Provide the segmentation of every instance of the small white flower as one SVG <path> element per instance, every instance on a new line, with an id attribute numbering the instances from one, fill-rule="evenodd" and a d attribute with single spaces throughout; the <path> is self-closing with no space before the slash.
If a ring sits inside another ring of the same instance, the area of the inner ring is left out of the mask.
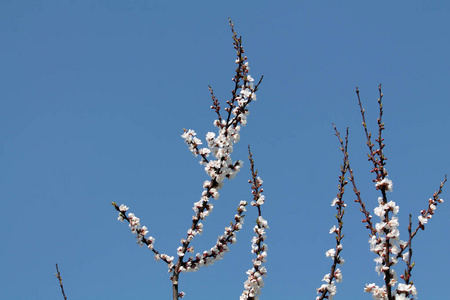
<path id="1" fill-rule="evenodd" d="M 241 96 L 242 94 L 244 98 L 248 98 L 250 97 L 252 93 L 250 89 L 246 88 L 245 89 L 241 89 L 240 94 L 241 92 Z"/>
<path id="2" fill-rule="evenodd" d="M 334 257 L 335 255 L 335 249 L 333 248 L 331 249 L 330 249 L 325 253 L 327 257 Z"/>
<path id="3" fill-rule="evenodd" d="M 332 201 L 331 206 L 335 206 L 339 201 L 339 199 L 338 198 L 334 198 Z"/>
<path id="4" fill-rule="evenodd" d="M 331 234 L 337 232 L 337 229 L 335 225 L 332 225 L 334 226 L 330 229 L 329 233 Z"/>
<path id="5" fill-rule="evenodd" d="M 408 261 L 409 257 L 409 252 L 405 252 L 402 256 L 403 261 L 406 261 L 404 262 Z"/>
<path id="6" fill-rule="evenodd" d="M 337 268 L 334 274 L 335 277 L 337 282 L 342 282 L 342 274 L 340 269 L 338 268 Z"/>
<path id="7" fill-rule="evenodd" d="M 425 225 L 428 221 L 428 219 L 423 217 L 421 214 L 419 217 L 418 215 L 418 219 L 421 224 L 421 225 Z"/>
<path id="8" fill-rule="evenodd" d="M 384 210 L 383 205 L 380 205 L 374 209 L 375 216 L 376 215 L 380 217 L 382 217 L 384 213 Z"/>
<path id="9" fill-rule="evenodd" d="M 256 204 L 260 206 L 260 205 L 264 204 L 265 200 L 265 196 L 264 195 L 260 195 L 260 196 L 256 202 Z"/>
<path id="10" fill-rule="evenodd" d="M 385 188 L 384 189 L 387 191 L 393 192 L 393 182 L 389 179 L 386 177 L 379 181 L 374 185 L 378 188 L 381 189 Z"/>

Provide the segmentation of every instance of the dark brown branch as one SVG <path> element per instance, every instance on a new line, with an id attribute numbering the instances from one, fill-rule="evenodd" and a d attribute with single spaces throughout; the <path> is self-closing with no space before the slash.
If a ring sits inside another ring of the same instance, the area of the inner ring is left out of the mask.
<path id="1" fill-rule="evenodd" d="M 336 277 L 336 273 L 337 265 L 342 263 L 340 253 L 342 250 L 341 242 L 344 237 L 342 232 L 343 224 L 343 217 L 345 213 L 345 209 L 344 209 L 346 205 L 343 200 L 343 196 L 345 192 L 345 187 L 348 183 L 345 178 L 346 174 L 349 169 L 348 150 L 348 127 L 347 127 L 345 139 L 345 144 L 342 139 L 334 123 L 333 126 L 336 135 L 340 143 L 340 149 L 343 154 L 343 163 L 341 166 L 341 173 L 339 176 L 339 181 L 337 198 L 336 205 L 337 213 L 335 216 L 338 222 L 338 227 L 335 232 L 336 236 L 336 248 L 335 254 L 333 259 L 333 263 L 331 267 L 330 276 L 327 283 L 331 284 Z M 329 298 L 329 289 L 318 289 L 321 294 L 317 299 L 321 300 Z"/>
<path id="2" fill-rule="evenodd" d="M 377 185 L 387 176 L 387 172 L 385 168 L 385 160 L 387 159 L 384 155 L 383 151 L 385 144 L 383 143 L 382 132 L 385 128 L 382 121 L 383 111 L 381 84 L 378 86 L 379 94 L 378 102 L 379 106 L 379 117 L 377 118 L 378 130 L 378 138 L 374 140 L 378 143 L 378 149 L 374 150 L 374 145 L 371 141 L 371 133 L 368 131 L 365 119 L 365 111 L 362 106 L 358 88 L 356 88 L 356 92 L 361 113 L 363 126 L 365 131 L 367 142 L 366 142 L 369 149 L 368 160 L 372 161 L 374 168 L 370 171 L 376 174 L 376 178 L 372 181 L 377 182 L 376 188 L 381 191 L 383 204 L 387 204 L 388 201 L 386 193 L 389 189 L 388 185 L 384 184 Z M 390 260 L 391 243 L 391 239 L 389 236 L 389 229 L 385 228 L 383 230 L 385 238 L 385 253 L 382 255 L 379 254 L 383 260 L 382 264 L 388 267 L 383 272 L 387 295 L 387 299 L 393 299 L 392 292 L 392 287 L 390 284 L 392 276 L 390 271 L 392 263 Z M 366 211 L 363 203 L 359 196 L 359 195 L 355 186 L 355 192 L 359 198 L 355 201 L 360 203 L 362 210 L 366 217 L 366 219 L 362 222 L 369 222 L 370 214 Z M 384 216 L 384 221 L 387 225 L 389 221 L 389 211 L 385 211 Z M 376 233 L 376 231 L 372 226 L 371 231 L 373 237 Z M 351 177 L 353 173 L 350 171 Z"/>
<path id="3" fill-rule="evenodd" d="M 121 217 L 129 223 L 130 223 L 130 219 L 126 216 L 125 212 L 121 211 L 119 207 L 115 202 L 111 202 L 111 203 L 117 211 L 119 211 Z M 148 246 L 154 244 L 152 243 L 144 237 L 143 236 L 140 240 L 142 243 Z M 172 263 L 171 262 L 167 260 L 168 259 L 164 256 L 163 256 L 159 258 L 168 264 Z M 151 249 L 149 248 L 155 255 L 159 255 L 160 253 L 152 247 Z"/>
<path id="4" fill-rule="evenodd" d="M 212 102 L 213 100 L 213 105 L 211 107 L 216 113 L 218 117 L 218 119 L 220 123 L 222 122 L 222 118 L 220 114 L 220 104 L 217 98 L 215 96 L 212 88 L 209 84 L 209 89 L 211 96 Z"/>
<path id="5" fill-rule="evenodd" d="M 358 87 L 356 87 L 356 92 L 362 118 L 362 124 L 364 128 L 366 136 L 366 143 L 369 148 L 369 151 L 368 160 L 373 162 L 374 168 L 372 172 L 376 172 L 378 178 L 378 172 L 377 163 L 374 157 L 374 152 L 373 148 L 374 144 L 371 141 L 371 134 L 368 130 L 367 128 L 367 124 L 365 118 L 365 110 L 362 106 Z"/>
<path id="6" fill-rule="evenodd" d="M 378 87 L 379 91 L 379 96 L 378 100 L 379 108 L 379 118 L 377 119 L 378 127 L 378 139 L 375 140 L 378 142 L 379 148 L 377 153 L 378 155 L 378 166 L 380 173 L 381 178 L 377 178 L 377 181 L 384 178 L 387 174 L 386 170 L 384 168 L 386 158 L 387 159 L 384 155 L 383 150 L 385 146 L 384 142 L 383 144 L 382 132 L 385 128 L 383 122 L 382 124 L 383 108 L 382 100 L 383 94 L 381 90 L 381 85 L 380 83 Z"/>
<path id="7" fill-rule="evenodd" d="M 57 273 L 55 273 L 55 275 L 58 279 L 60 284 L 61 290 L 64 300 L 67 300 L 67 298 L 64 291 L 62 280 L 62 278 L 59 271 L 58 264 L 56 264 L 56 267 Z"/>
<path id="8" fill-rule="evenodd" d="M 265 227 L 261 225 L 260 220 L 259 222 L 260 217 L 262 218 L 261 208 L 259 207 L 263 204 L 257 204 L 264 190 L 261 188 L 262 184 L 261 180 L 258 176 L 258 172 L 255 168 L 253 157 L 251 150 L 250 145 L 248 145 L 248 149 L 251 173 L 252 173 L 252 179 L 248 181 L 252 186 L 252 191 L 254 203 L 251 204 L 257 207 L 258 211 L 258 217 L 257 222 L 258 231 L 255 231 L 257 240 L 257 251 L 252 251 L 256 256 L 258 261 L 261 254 L 266 251 L 264 242 L 264 235 L 260 235 L 259 230 L 264 230 Z M 261 265 L 254 265 L 255 272 L 261 272 Z M 249 296 L 247 300 L 253 300 L 258 299 L 258 296 L 254 297 Z M 265 261 L 265 259 L 262 259 L 263 264 Z M 263 276 L 267 276 L 264 273 Z"/>
<path id="9" fill-rule="evenodd" d="M 429 219 L 435 212 L 431 205 L 437 206 L 441 202 L 439 198 L 440 195 L 444 186 L 447 181 L 447 176 L 446 174 L 444 179 L 440 184 L 438 191 L 437 191 L 433 194 L 433 198 L 430 199 L 429 202 L 427 210 L 422 210 L 421 212 L 421 216 Z M 404 245 L 402 245 L 400 250 L 398 254 L 397 253 L 397 258 L 401 257 L 405 249 L 410 245 L 412 240 L 418 232 L 420 228 L 421 229 L 424 230 L 425 226 L 419 222 L 415 230 L 412 234 L 410 234 L 408 242 Z"/>

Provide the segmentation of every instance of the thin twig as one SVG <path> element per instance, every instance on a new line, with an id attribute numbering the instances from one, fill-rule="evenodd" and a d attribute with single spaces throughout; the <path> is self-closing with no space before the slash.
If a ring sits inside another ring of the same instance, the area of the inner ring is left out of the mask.
<path id="1" fill-rule="evenodd" d="M 423 218 L 430 219 L 435 212 L 435 208 L 438 204 L 442 202 L 442 201 L 439 197 L 445 184 L 447 181 L 447 176 L 446 174 L 444 179 L 440 184 L 438 191 L 437 191 L 433 194 L 433 198 L 430 199 L 429 202 L 427 210 L 423 210 L 421 211 L 421 215 Z M 397 258 L 401 257 L 405 249 L 410 245 L 412 240 L 418 232 L 420 228 L 421 229 L 423 230 L 425 229 L 425 225 L 420 222 L 419 222 L 415 230 L 415 231 L 410 234 L 408 242 L 406 244 L 402 245 L 400 250 L 398 254 L 397 253 Z M 434 205 L 434 210 L 433 208 Z"/>
<path id="2" fill-rule="evenodd" d="M 61 276 L 58 268 L 58 264 L 56 264 L 56 267 L 57 273 L 55 273 L 55 275 L 58 279 L 60 284 L 62 294 L 64 298 L 64 300 L 67 300 L 67 298 L 65 294 L 62 281 L 62 277 Z"/>
<path id="3" fill-rule="evenodd" d="M 387 174 L 385 167 L 386 161 L 383 150 L 386 145 L 383 143 L 382 132 L 385 128 L 382 121 L 383 109 L 382 99 L 383 95 L 380 84 L 378 87 L 379 93 L 378 103 L 379 105 L 379 116 L 377 120 L 378 128 L 378 136 L 375 140 L 378 144 L 378 149 L 374 149 L 374 145 L 371 140 L 371 133 L 368 131 L 365 118 L 365 111 L 362 106 L 358 88 L 356 88 L 356 92 L 361 113 L 363 126 L 365 131 L 367 142 L 366 142 L 369 149 L 368 160 L 373 162 L 373 166 L 371 172 L 376 174 L 376 178 L 372 181 L 376 182 L 376 189 L 381 191 L 382 195 L 380 205 L 386 205 L 388 201 L 386 193 L 390 189 L 386 183 L 383 183 Z M 393 276 L 391 273 L 391 266 L 395 264 L 390 261 L 390 255 L 392 247 L 391 239 L 390 235 L 391 231 L 388 227 L 384 227 L 381 234 L 384 238 L 383 245 L 384 249 L 384 253 L 377 253 L 381 259 L 381 263 L 384 267 L 382 271 L 386 288 L 387 298 L 389 300 L 393 299 L 392 292 L 392 287 L 391 280 Z M 370 229 L 371 229 L 372 237 L 376 236 L 377 230 L 372 226 L 369 227 L 370 215 L 365 209 L 364 204 L 359 196 L 359 192 L 354 185 L 354 191 L 358 198 L 355 202 L 359 202 L 366 217 L 363 221 L 369 223 L 365 226 Z M 389 210 L 383 210 L 384 224 L 388 224 L 390 220 Z M 350 173 L 353 178 L 353 176 L 351 169 Z"/>
<path id="4" fill-rule="evenodd" d="M 344 261 L 339 253 L 343 250 L 341 240 L 345 237 L 342 232 L 343 224 L 343 217 L 345 213 L 345 209 L 346 205 L 342 199 L 345 192 L 345 187 L 348 183 L 345 178 L 347 172 L 349 168 L 348 157 L 348 126 L 346 131 L 345 142 L 342 139 L 334 123 L 333 125 L 336 135 L 340 143 L 340 149 L 343 154 L 343 163 L 341 166 L 341 173 L 339 176 L 339 191 L 336 198 L 334 199 L 332 204 L 337 209 L 337 213 L 335 216 L 338 222 L 338 227 L 334 226 L 330 231 L 330 233 L 335 233 L 336 245 L 333 258 L 332 256 L 333 262 L 330 273 L 325 276 L 323 280 L 327 282 L 317 290 L 320 295 L 316 298 L 317 300 L 330 299 L 336 294 L 336 288 L 334 282 L 334 278 L 339 283 L 342 279 L 341 271 L 337 267 L 338 264 L 342 264 Z"/>
<path id="5" fill-rule="evenodd" d="M 259 299 L 259 295 L 264 284 L 262 278 L 266 277 L 267 271 L 263 264 L 266 262 L 267 254 L 267 246 L 264 242 L 266 238 L 265 234 L 265 230 L 269 228 L 267 221 L 262 216 L 261 210 L 260 206 L 264 204 L 266 198 L 262 195 L 263 191 L 263 188 L 261 188 L 263 181 L 258 175 L 258 170 L 255 169 L 253 156 L 249 144 L 248 149 L 252 179 L 248 181 L 252 186 L 253 202 L 250 204 L 257 207 L 258 211 L 258 217 L 256 221 L 256 225 L 254 228 L 255 235 L 252 240 L 252 253 L 256 254 L 256 259 L 253 260 L 253 268 L 247 271 L 248 278 L 244 284 L 244 291 L 240 298 L 241 299 L 254 300 Z"/>

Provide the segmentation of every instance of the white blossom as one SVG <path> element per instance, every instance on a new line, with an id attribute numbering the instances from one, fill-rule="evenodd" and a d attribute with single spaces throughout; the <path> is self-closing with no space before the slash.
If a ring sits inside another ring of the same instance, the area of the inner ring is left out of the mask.
<path id="1" fill-rule="evenodd" d="M 421 225 L 425 225 L 428 221 L 428 220 L 427 218 L 422 216 L 421 214 L 419 217 L 418 215 L 418 219 L 421 224 Z"/>
<path id="2" fill-rule="evenodd" d="M 331 257 L 334 258 L 335 254 L 336 253 L 334 248 L 333 248 L 331 249 L 330 249 L 325 253 L 327 257 Z"/>
<path id="3" fill-rule="evenodd" d="M 380 189 L 384 189 L 383 188 L 387 191 L 393 192 L 393 182 L 389 179 L 386 177 L 376 183 L 375 186 Z"/>

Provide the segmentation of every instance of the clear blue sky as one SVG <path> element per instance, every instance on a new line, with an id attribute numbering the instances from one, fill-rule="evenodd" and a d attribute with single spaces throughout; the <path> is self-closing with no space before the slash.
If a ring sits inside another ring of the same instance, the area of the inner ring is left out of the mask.
<path id="1" fill-rule="evenodd" d="M 331 260 L 324 253 L 335 244 L 328 230 L 335 222 L 331 200 L 336 196 L 341 156 L 331 123 L 335 123 L 341 130 L 350 125 L 350 159 L 363 196 L 372 211 L 378 195 L 374 190 L 354 87 L 359 86 L 371 130 L 376 130 L 378 83 L 383 83 L 385 110 L 387 167 L 395 186 L 390 198 L 400 204 L 400 231 L 405 240 L 407 215 L 410 211 L 415 219 L 450 168 L 450 98 L 448 86 L 450 79 L 450 5 L 444 1 L 378 1 L 369 4 L 364 1 L 112 1 L 26 1 L 0 0 L 0 200 L 2 205 L 0 259 L 1 300 L 62 299 L 53 266 L 59 262 L 68 299 L 171 299 L 171 285 L 165 264 L 156 262 L 148 249 L 138 247 L 126 224 L 120 223 L 110 201 L 127 204 L 156 239 L 157 249 L 173 256 L 190 223 L 193 203 L 199 200 L 206 175 L 180 137 L 183 128 L 196 129 L 200 138 L 213 129 L 214 112 L 210 110 L 209 83 L 223 103 L 229 98 L 235 58 L 227 17 L 231 17 L 243 38 L 253 77 L 265 76 L 256 102 L 251 105 L 249 119 L 233 156 L 246 162 L 243 171 L 225 186 L 211 216 L 205 222 L 205 233 L 194 241 L 196 251 L 208 250 L 230 221 L 240 199 L 251 200 L 246 147 L 250 144 L 265 187 L 266 203 L 262 210 L 271 227 L 268 233 L 268 275 L 261 299 L 314 299 L 324 274 L 329 272 Z M 179 288 L 187 293 L 186 299 L 239 299 L 251 260 L 250 247 L 255 211 L 248 212 L 245 225 L 225 259 L 208 268 L 181 276 Z M 421 299 L 447 299 L 446 282 L 450 266 L 448 229 L 450 225 L 450 195 L 448 186 L 435 216 L 413 244 L 416 264 L 412 274 Z M 362 291 L 365 283 L 383 284 L 375 271 L 374 255 L 369 251 L 368 232 L 360 222 L 362 217 L 349 188 L 344 199 L 349 203 L 345 220 L 343 282 L 339 284 L 336 299 L 372 299 Z"/>

